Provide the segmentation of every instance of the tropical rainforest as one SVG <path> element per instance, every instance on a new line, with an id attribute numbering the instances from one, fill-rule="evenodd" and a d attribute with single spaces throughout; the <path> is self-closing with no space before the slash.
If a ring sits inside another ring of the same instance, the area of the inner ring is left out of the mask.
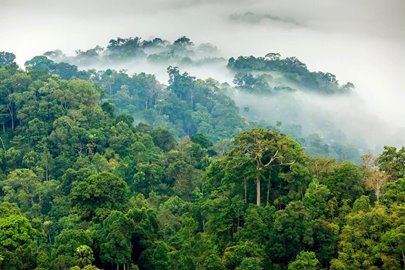
<path id="1" fill-rule="evenodd" d="M 315 93 L 329 99 L 356 91 L 353 83 L 340 84 L 334 74 L 310 71 L 307 66 L 295 57 L 282 58 L 278 53 L 269 53 L 265 57 L 243 56 L 227 59 L 220 57 L 215 46 L 208 44 L 195 45 L 188 37 L 182 37 L 171 43 L 159 38 L 146 40 L 137 37 L 111 39 L 106 48 L 98 46 L 69 57 L 59 50 L 51 51 L 27 61 L 24 68 L 17 66 L 13 52 L 0 52 L 0 269 L 8 270 L 29 269 L 49 269 L 186 270 L 335 269 L 405 269 L 405 147 L 384 146 L 378 153 L 365 151 L 365 147 L 348 141 L 335 126 L 327 124 L 322 131 L 305 133 L 305 122 L 285 124 L 279 113 L 266 123 L 255 116 L 255 107 L 240 106 L 235 97 L 243 93 L 271 99 L 281 95 L 287 99 L 292 92 Z M 153 75 L 143 72 L 132 74 L 125 70 L 95 68 L 113 66 L 126 61 L 135 65 L 144 63 L 165 68 L 169 80 L 164 84 Z M 232 83 L 197 78 L 186 72 L 188 68 L 210 67 L 221 64 L 233 77 Z"/>

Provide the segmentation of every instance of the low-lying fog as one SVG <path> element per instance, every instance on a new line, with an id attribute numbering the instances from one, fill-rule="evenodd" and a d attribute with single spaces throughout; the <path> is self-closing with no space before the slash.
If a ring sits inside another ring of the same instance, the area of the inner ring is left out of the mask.
<path id="1" fill-rule="evenodd" d="M 269 52 L 280 52 L 284 57 L 296 56 L 313 71 L 318 70 L 335 74 L 341 83 L 352 81 L 356 87 L 354 94 L 339 97 L 320 96 L 298 92 L 265 98 L 238 93 L 234 97 L 242 107 L 248 106 L 260 120 L 279 118 L 283 122 L 295 119 L 302 123 L 305 132 L 322 132 L 322 126 L 331 122 L 344 132 L 345 136 L 356 142 L 365 143 L 372 149 L 380 145 L 405 145 L 405 13 L 405 0 L 318 1 L 314 0 L 226 0 L 222 1 L 206 0 L 155 0 L 141 1 L 119 0 L 113 2 L 104 0 L 92 1 L 42 1 L 0 0 L 0 51 L 11 51 L 16 54 L 18 63 L 22 66 L 26 60 L 50 50 L 60 49 L 72 56 L 77 49 L 88 49 L 98 45 L 105 46 L 110 38 L 140 36 L 144 38 L 159 37 L 172 41 L 184 34 L 196 43 L 210 42 L 218 47 L 225 58 L 242 55 L 262 56 Z M 232 81 L 232 76 L 223 65 L 199 67 L 185 67 L 181 69 L 201 78 L 212 77 L 220 81 Z M 142 62 L 114 66 L 118 69 L 126 69 L 130 72 L 142 72 L 155 73 L 159 79 L 165 80 L 165 67 L 158 67 Z"/>

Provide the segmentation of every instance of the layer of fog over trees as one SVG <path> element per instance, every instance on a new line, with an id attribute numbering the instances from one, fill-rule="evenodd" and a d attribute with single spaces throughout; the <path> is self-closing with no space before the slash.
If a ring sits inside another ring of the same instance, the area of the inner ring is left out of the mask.
<path id="1" fill-rule="evenodd" d="M 307 138 L 304 140 L 321 140 L 328 144 L 338 143 L 348 145 L 358 149 L 361 154 L 369 150 L 378 151 L 388 142 L 393 145 L 403 145 L 405 136 L 402 129 L 396 129 L 381 117 L 367 107 L 364 99 L 353 85 L 341 83 L 333 74 L 325 72 L 310 72 L 304 63 L 294 57 L 283 57 L 277 53 L 270 53 L 263 57 L 239 58 L 233 67 L 223 55 L 217 47 L 209 43 L 195 44 L 186 37 L 179 38 L 172 42 L 158 38 L 147 40 L 136 37 L 111 39 L 107 46 L 97 46 L 91 49 L 77 50 L 75 55 L 68 56 L 59 50 L 48 51 L 44 55 L 56 62 L 65 62 L 75 65 L 84 70 L 93 69 L 101 70 L 114 69 L 131 74 L 144 72 L 154 74 L 161 83 L 167 84 L 168 79 L 167 66 L 177 66 L 180 70 L 198 78 L 213 78 L 224 84 L 228 94 L 237 104 L 242 115 L 260 125 L 274 127 L 296 138 Z M 284 67 L 279 71 L 266 71 L 257 66 L 263 63 L 281 63 L 292 60 L 291 66 Z M 297 66 L 301 66 L 309 74 L 317 74 L 323 77 L 313 79 L 311 76 L 306 83 L 300 76 L 298 81 L 294 72 L 288 73 Z M 316 86 L 311 86 L 314 81 Z"/>
<path id="2" fill-rule="evenodd" d="M 130 74 L 142 72 L 155 74 L 159 81 L 167 84 L 168 75 L 165 69 L 171 65 L 178 66 L 182 72 L 187 72 L 198 78 L 211 78 L 232 85 L 236 72 L 226 67 L 230 57 L 249 56 L 263 57 L 270 52 L 280 53 L 283 58 L 295 56 L 308 66 L 309 71 L 321 71 L 334 73 L 342 86 L 349 80 L 357 87 L 343 93 L 323 94 L 279 79 L 278 84 L 284 87 L 292 87 L 295 91 L 274 91 L 270 94 L 259 94 L 255 92 L 243 91 L 238 87 L 230 89 L 228 94 L 235 100 L 242 114 L 249 119 L 266 125 L 275 126 L 291 136 L 309 136 L 316 134 L 330 142 L 337 141 L 356 145 L 362 153 L 369 149 L 379 151 L 382 145 L 405 145 L 405 111 L 403 107 L 404 93 L 401 88 L 405 84 L 402 65 L 405 59 L 403 48 L 405 22 L 402 13 L 404 9 L 403 1 L 358 1 L 354 3 L 347 1 L 273 1 L 227 1 L 189 0 L 167 1 L 156 0 L 135 4 L 131 1 L 121 1 L 119 5 L 112 5 L 106 1 L 97 1 L 97 6 L 88 2 L 80 4 L 80 9 L 75 8 L 76 1 L 66 3 L 55 3 L 48 1 L 34 5 L 21 1 L 3 1 L 8 8 L 0 11 L 3 26 L 2 35 L 6 37 L 1 49 L 12 51 L 17 54 L 17 61 L 22 62 L 57 47 L 69 56 L 53 55 L 54 61 L 65 61 L 76 65 L 81 69 L 91 68 L 125 70 Z M 172 42 L 179 37 L 179 32 L 188 37 L 195 43 L 190 53 L 177 58 L 151 60 L 148 56 L 161 53 L 156 48 L 144 49 L 145 55 L 139 55 L 113 60 L 99 56 L 91 61 L 80 59 L 80 55 L 100 44 L 105 49 L 108 39 L 119 36 L 124 38 L 138 36 L 151 40 L 156 36 Z M 40 16 L 45 11 L 52 22 L 44 26 Z M 22 17 L 30 18 L 31 24 L 17 22 Z M 277 74 L 270 74 L 269 85 L 277 79 Z M 35 42 L 27 50 L 27 41 L 35 37 Z M 25 29 L 23 38 L 19 33 L 18 28 Z M 11 21 L 14 27 L 7 29 Z M 15 20 L 7 19 L 15 15 Z M 41 30 L 36 28 L 41 22 Z"/>

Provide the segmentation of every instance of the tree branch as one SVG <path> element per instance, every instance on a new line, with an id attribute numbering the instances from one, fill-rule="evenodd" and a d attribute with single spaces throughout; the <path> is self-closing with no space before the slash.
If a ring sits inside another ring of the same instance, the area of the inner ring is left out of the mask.
<path id="1" fill-rule="evenodd" d="M 275 154 L 270 158 L 269 162 L 263 165 L 264 167 L 268 167 L 273 161 L 274 163 L 274 159 L 275 160 L 279 157 L 277 157 L 279 150 L 276 150 Z"/>

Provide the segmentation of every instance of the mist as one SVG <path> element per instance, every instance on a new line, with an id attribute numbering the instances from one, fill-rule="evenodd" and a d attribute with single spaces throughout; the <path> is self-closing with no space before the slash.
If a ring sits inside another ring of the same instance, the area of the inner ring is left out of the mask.
<path id="1" fill-rule="evenodd" d="M 256 122 L 269 124 L 274 127 L 280 125 L 280 130 L 287 132 L 294 126 L 300 125 L 299 134 L 293 134 L 305 137 L 313 134 L 317 134 L 328 142 L 337 141 L 354 145 L 359 148 L 362 152 L 371 151 L 378 152 L 389 141 L 394 145 L 403 145 L 404 141 L 405 129 L 397 129 L 389 124 L 383 119 L 371 112 L 365 107 L 363 99 L 355 93 L 339 95 L 331 97 L 312 93 L 298 91 L 285 93 L 280 93 L 270 96 L 254 95 L 236 90 L 231 96 L 243 111 L 244 116 Z"/>
<path id="2" fill-rule="evenodd" d="M 184 34 L 197 44 L 209 42 L 217 46 L 222 57 L 226 58 L 247 55 L 263 56 L 271 51 L 281 53 L 284 57 L 296 56 L 313 71 L 332 72 L 342 82 L 350 81 L 356 85 L 353 94 L 342 96 L 321 96 L 299 91 L 293 93 L 264 97 L 253 96 L 241 93 L 232 93 L 242 112 L 247 105 L 250 109 L 248 117 L 273 124 L 279 120 L 286 126 L 290 120 L 302 123 L 304 134 L 318 133 L 323 134 L 322 126 L 330 122 L 350 140 L 366 148 L 374 149 L 384 145 L 405 145 L 405 88 L 404 66 L 405 60 L 405 2 L 401 0 L 380 1 L 376 0 L 341 1 L 291 0 L 236 0 L 219 1 L 207 0 L 180 0 L 168 1 L 160 0 L 138 1 L 121 0 L 113 3 L 106 1 L 46 1 L 0 0 L 0 51 L 10 51 L 15 53 L 20 66 L 32 57 L 54 49 L 61 49 L 69 55 L 74 55 L 75 50 L 92 48 L 98 45 L 104 46 L 111 38 L 140 36 L 146 39 L 159 37 L 173 41 Z M 199 66 L 180 66 L 181 70 L 203 79 L 211 77 L 222 82 L 232 82 L 232 75 L 222 64 Z M 129 73 L 144 72 L 156 74 L 158 80 L 167 83 L 166 66 L 153 65 L 143 61 L 130 61 L 108 66 L 117 69 L 127 69 Z M 91 68 L 105 69 L 105 64 L 94 64 Z"/>

